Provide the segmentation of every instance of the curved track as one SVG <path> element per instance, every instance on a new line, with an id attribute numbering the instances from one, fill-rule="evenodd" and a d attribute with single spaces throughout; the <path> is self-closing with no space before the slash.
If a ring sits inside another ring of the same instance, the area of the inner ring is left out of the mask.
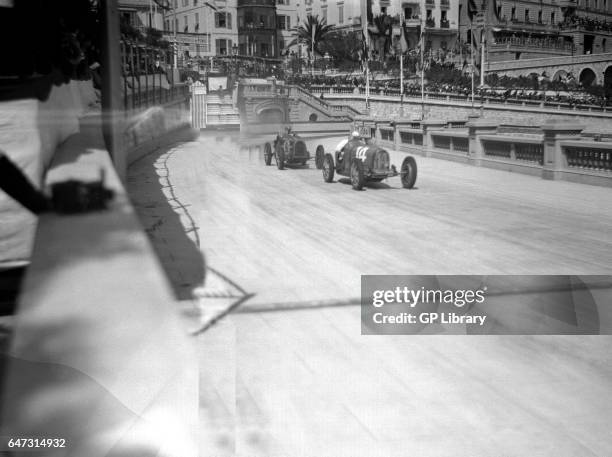
<path id="1" fill-rule="evenodd" d="M 182 145 L 167 163 L 174 176 L 175 193 L 182 202 L 190 205 L 190 212 L 200 229 L 202 248 L 210 264 L 255 295 L 249 304 L 262 304 L 351 298 L 359 295 L 360 274 L 586 274 L 607 273 L 612 265 L 611 209 L 600 204 L 610 198 L 611 190 L 562 182 L 550 182 L 536 178 L 418 157 L 419 173 L 415 190 L 402 189 L 398 177 L 357 192 L 352 190 L 345 178 L 326 184 L 312 161 L 309 167 L 279 171 L 274 165 L 265 167 L 261 145 L 271 137 L 249 139 L 221 133 L 203 135 L 199 141 Z M 337 138 L 309 141 L 311 153 L 320 142 L 328 151 L 338 142 Z M 392 153 L 392 162 L 400 165 L 401 157 Z"/>
<path id="2" fill-rule="evenodd" d="M 612 221 L 611 190 L 535 178 L 417 157 L 419 175 L 415 191 L 401 190 L 398 178 L 357 193 L 343 182 L 324 183 L 319 170 L 312 168 L 279 170 L 263 165 L 262 138 L 246 139 L 235 133 L 203 134 L 198 141 L 179 145 L 166 164 L 172 173 L 175 194 L 195 219 L 208 265 L 252 296 L 239 309 L 199 336 L 201 360 L 202 455 L 354 457 L 457 456 L 604 456 L 612 447 L 609 424 L 612 417 L 610 337 L 394 336 L 360 336 L 359 308 L 327 306 L 355 303 L 360 291 L 360 274 L 608 274 L 612 265 Z M 338 139 L 309 142 L 310 152 L 321 141 L 328 150 Z"/>

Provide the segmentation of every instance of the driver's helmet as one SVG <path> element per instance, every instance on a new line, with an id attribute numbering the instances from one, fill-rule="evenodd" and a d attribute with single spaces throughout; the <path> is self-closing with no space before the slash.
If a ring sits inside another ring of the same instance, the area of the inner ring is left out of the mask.
<path id="1" fill-rule="evenodd" d="M 358 131 L 353 131 L 351 134 L 351 139 L 359 139 L 361 136 Z"/>

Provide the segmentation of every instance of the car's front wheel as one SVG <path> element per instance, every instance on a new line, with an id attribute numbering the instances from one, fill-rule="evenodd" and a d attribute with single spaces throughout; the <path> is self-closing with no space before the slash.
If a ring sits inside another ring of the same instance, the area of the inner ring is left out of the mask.
<path id="1" fill-rule="evenodd" d="M 355 190 L 362 190 L 365 184 L 365 178 L 363 168 L 363 162 L 359 159 L 356 158 L 352 160 L 350 170 L 350 176 L 352 188 Z"/>
<path id="2" fill-rule="evenodd" d="M 333 158 L 330 153 L 325 154 L 323 159 L 322 168 L 323 178 L 325 182 L 329 183 L 333 182 L 334 176 L 334 162 Z"/>
<path id="3" fill-rule="evenodd" d="M 318 145 L 316 149 L 315 156 L 315 164 L 317 169 L 321 169 L 323 168 L 323 164 L 325 153 L 323 145 Z"/>
<path id="4" fill-rule="evenodd" d="M 272 157 L 272 149 L 270 143 L 265 143 L 264 148 L 264 157 L 265 163 L 268 167 L 269 166 L 271 165 Z"/>
<path id="5" fill-rule="evenodd" d="M 401 167 L 400 174 L 402 186 L 407 189 L 411 189 L 413 188 L 417 178 L 417 165 L 415 159 L 411 156 L 407 156 L 403 161 Z"/>

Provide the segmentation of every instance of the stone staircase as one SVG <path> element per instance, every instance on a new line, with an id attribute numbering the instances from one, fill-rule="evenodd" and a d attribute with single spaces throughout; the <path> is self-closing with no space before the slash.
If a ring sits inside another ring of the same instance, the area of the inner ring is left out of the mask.
<path id="1" fill-rule="evenodd" d="M 221 94 L 211 93 L 208 94 L 206 103 L 207 107 L 207 125 L 215 126 L 228 125 L 240 126 L 240 117 L 239 110 L 234 106 L 234 102 L 230 94 Z"/>

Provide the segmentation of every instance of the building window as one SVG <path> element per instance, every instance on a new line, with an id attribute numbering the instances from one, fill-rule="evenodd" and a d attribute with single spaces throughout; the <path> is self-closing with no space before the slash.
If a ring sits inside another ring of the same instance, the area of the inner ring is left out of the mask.
<path id="1" fill-rule="evenodd" d="M 216 42 L 216 51 L 217 55 L 229 55 L 231 51 L 232 44 L 232 40 L 221 39 L 217 39 Z"/>
<path id="2" fill-rule="evenodd" d="M 197 6 L 197 0 L 193 0 L 193 6 Z"/>
<path id="3" fill-rule="evenodd" d="M 285 21 L 285 16 L 281 15 L 280 15 L 278 16 L 277 17 L 277 28 L 281 30 L 285 30 L 286 26 Z"/>
<path id="4" fill-rule="evenodd" d="M 516 7 L 512 7 L 511 12 L 511 20 L 516 20 Z"/>
<path id="5" fill-rule="evenodd" d="M 555 25 L 555 12 L 551 12 L 550 20 L 551 24 L 551 25 Z"/>
<path id="6" fill-rule="evenodd" d="M 524 20 L 525 22 L 529 22 L 529 9 L 526 9 L 525 12 L 524 16 Z"/>
<path id="7" fill-rule="evenodd" d="M 231 29 L 231 13 L 223 12 L 216 12 L 215 15 L 215 27 L 218 28 L 226 28 Z"/>
<path id="8" fill-rule="evenodd" d="M 542 13 L 541 9 L 538 13 L 538 23 L 541 24 L 542 24 Z"/>
<path id="9" fill-rule="evenodd" d="M 338 23 L 342 24 L 344 21 L 344 5 L 338 5 Z"/>
<path id="10" fill-rule="evenodd" d="M 184 16 L 184 28 L 183 30 L 184 32 L 188 32 L 188 17 L 186 16 Z"/>
<path id="11" fill-rule="evenodd" d="M 325 7 L 326 8 L 322 8 L 322 21 L 323 19 L 326 23 L 327 21 L 327 8 Z"/>
<path id="12" fill-rule="evenodd" d="M 381 12 L 382 15 L 386 15 L 387 11 L 387 7 L 382 7 L 380 8 Z"/>
<path id="13" fill-rule="evenodd" d="M 196 12 L 195 15 L 195 30 L 198 31 L 199 29 L 199 13 Z"/>
<path id="14" fill-rule="evenodd" d="M 179 22 L 178 18 L 173 22 L 175 22 L 174 25 L 174 30 L 178 32 L 179 26 Z"/>

